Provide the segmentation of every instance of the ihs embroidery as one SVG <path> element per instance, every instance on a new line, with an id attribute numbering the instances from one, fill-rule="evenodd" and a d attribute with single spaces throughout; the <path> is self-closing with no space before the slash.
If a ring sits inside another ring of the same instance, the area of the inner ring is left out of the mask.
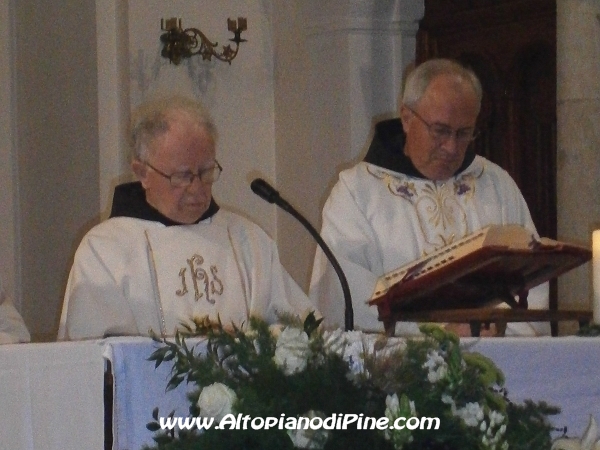
<path id="1" fill-rule="evenodd" d="M 198 254 L 194 254 L 191 258 L 187 260 L 188 268 L 184 267 L 180 269 L 179 274 L 183 288 L 176 290 L 176 295 L 181 297 L 188 293 L 186 278 L 187 270 L 189 267 L 194 291 L 194 297 L 196 301 L 200 300 L 204 295 L 208 303 L 215 304 L 215 295 L 222 295 L 224 288 L 223 284 L 217 275 L 218 271 L 216 266 L 210 266 L 210 275 L 205 269 L 201 267 L 204 262 L 204 258 Z"/>

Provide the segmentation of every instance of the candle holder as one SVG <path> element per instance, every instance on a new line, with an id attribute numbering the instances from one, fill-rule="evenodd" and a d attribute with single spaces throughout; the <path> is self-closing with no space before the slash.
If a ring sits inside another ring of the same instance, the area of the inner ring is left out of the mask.
<path id="1" fill-rule="evenodd" d="M 181 25 L 181 19 L 173 18 L 165 20 L 161 18 L 161 30 L 166 32 L 159 37 L 163 45 L 161 56 L 169 59 L 171 63 L 178 65 L 184 59 L 198 54 L 202 56 L 202 59 L 211 61 L 213 57 L 221 61 L 231 64 L 231 62 L 237 55 L 240 43 L 247 41 L 241 38 L 241 33 L 247 30 L 247 19 L 240 16 L 237 20 L 233 19 L 227 19 L 228 30 L 234 33 L 234 37 L 229 40 L 235 43 L 235 49 L 230 45 L 224 45 L 221 52 L 217 51 L 218 42 L 212 42 L 197 28 L 189 28 L 183 29 Z"/>

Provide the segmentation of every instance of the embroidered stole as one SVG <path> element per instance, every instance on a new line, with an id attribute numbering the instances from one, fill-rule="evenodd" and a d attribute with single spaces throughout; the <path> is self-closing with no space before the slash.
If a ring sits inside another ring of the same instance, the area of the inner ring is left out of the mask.
<path id="1" fill-rule="evenodd" d="M 176 226 L 150 230 L 146 230 L 149 264 L 154 284 L 155 301 L 158 309 L 162 335 L 171 335 L 182 322 L 189 322 L 192 317 L 208 316 L 215 322 L 219 316 L 224 324 L 232 322 L 239 324 L 248 318 L 248 302 L 245 295 L 245 286 L 240 274 L 238 260 L 228 228 L 211 224 L 199 224 L 187 226 Z"/>

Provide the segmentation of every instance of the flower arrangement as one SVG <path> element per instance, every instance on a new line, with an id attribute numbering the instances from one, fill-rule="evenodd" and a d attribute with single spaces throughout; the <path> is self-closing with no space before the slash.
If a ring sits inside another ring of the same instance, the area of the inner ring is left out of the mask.
<path id="1" fill-rule="evenodd" d="M 245 329 L 214 324 L 205 319 L 196 319 L 182 328 L 173 341 L 155 338 L 160 345 L 149 358 L 158 366 L 169 361 L 173 366 L 167 389 L 173 389 L 185 381 L 194 388 L 188 393 L 190 417 L 212 418 L 221 428 L 161 430 L 158 409 L 153 410 L 153 420 L 146 427 L 154 432 L 155 450 L 213 449 L 304 449 L 453 450 L 550 449 L 552 427 L 547 417 L 560 411 L 542 402 L 511 403 L 503 387 L 504 377 L 500 370 L 487 357 L 463 350 L 457 336 L 433 325 L 421 325 L 423 337 L 404 340 L 355 332 L 325 331 L 311 313 L 303 322 L 290 317 L 282 317 L 282 325 L 270 326 L 260 319 L 252 318 Z M 253 418 L 273 418 L 272 427 L 254 427 Z M 189 337 L 202 336 L 207 339 L 191 344 Z M 420 422 L 419 428 L 407 426 Z"/>

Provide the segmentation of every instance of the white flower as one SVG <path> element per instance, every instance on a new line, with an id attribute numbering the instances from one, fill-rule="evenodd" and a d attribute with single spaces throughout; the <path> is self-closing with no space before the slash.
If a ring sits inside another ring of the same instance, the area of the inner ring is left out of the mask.
<path id="1" fill-rule="evenodd" d="M 309 354 L 309 337 L 304 331 L 298 328 L 288 327 L 282 331 L 277 340 L 274 360 L 278 367 L 282 367 L 287 375 L 303 371 L 306 367 Z"/>
<path id="2" fill-rule="evenodd" d="M 497 411 L 493 410 L 489 413 L 490 424 L 490 428 L 495 426 L 495 425 L 503 423 L 505 419 L 505 416 L 501 413 Z"/>
<path id="3" fill-rule="evenodd" d="M 232 413 L 232 407 L 234 402 L 237 398 L 235 392 L 225 385 L 221 383 L 214 383 L 203 388 L 201 392 L 197 403 L 200 410 L 200 417 L 213 417 L 218 423 L 225 415 Z"/>
<path id="4" fill-rule="evenodd" d="M 388 415 L 388 411 L 394 416 L 397 414 L 400 406 L 398 397 L 396 393 L 392 394 L 394 395 L 389 395 L 387 396 L 385 401 L 386 405 L 386 416 Z"/>
<path id="5" fill-rule="evenodd" d="M 309 427 L 306 429 L 291 429 L 287 431 L 289 436 L 293 443 L 295 448 L 308 449 L 323 449 L 329 436 L 329 431 L 322 428 L 316 429 L 312 429 Z M 324 414 L 311 410 L 306 413 L 303 417 L 307 417 L 310 420 L 316 417 L 325 418 Z"/>
<path id="6" fill-rule="evenodd" d="M 417 415 L 415 403 L 414 401 L 410 400 L 409 402 L 411 414 L 412 416 L 416 416 Z"/>
<path id="7" fill-rule="evenodd" d="M 385 402 L 386 406 L 384 413 L 385 417 L 386 417 L 392 422 L 398 417 L 400 416 L 400 402 L 396 393 L 392 395 L 387 395 Z M 392 434 L 390 430 L 385 430 L 384 434 L 387 440 L 392 439 Z"/>
<path id="8" fill-rule="evenodd" d="M 408 416 L 408 409 L 410 409 L 410 416 L 416 416 L 415 405 L 413 401 L 409 400 L 407 396 L 403 394 L 399 400 L 397 393 L 391 395 L 387 395 L 385 402 L 386 404 L 386 408 L 384 414 L 389 420 L 390 424 L 400 417 L 404 417 Z M 383 434 L 386 439 L 392 442 L 394 448 L 401 450 L 405 444 L 413 441 L 413 437 L 411 432 L 408 428 L 398 429 L 392 428 L 383 429 Z"/>
<path id="9" fill-rule="evenodd" d="M 365 370 L 364 362 L 366 351 L 364 346 L 362 342 L 355 341 L 348 345 L 344 356 L 344 360 L 348 362 L 349 368 L 349 372 L 353 375 L 357 375 L 362 374 L 366 376 L 369 376 L 366 369 Z"/>
<path id="10" fill-rule="evenodd" d="M 454 400 L 450 395 L 446 394 L 442 394 L 441 399 L 442 403 L 448 404 L 451 405 L 454 409 L 455 404 Z"/>
<path id="11" fill-rule="evenodd" d="M 484 418 L 484 412 L 482 406 L 475 402 L 469 402 L 462 408 L 457 409 L 452 413 L 456 416 L 460 417 L 466 425 L 472 427 L 476 427 Z"/>
<path id="12" fill-rule="evenodd" d="M 330 331 L 325 331 L 323 335 L 325 348 L 329 351 L 342 356 L 349 366 L 349 371 L 348 378 L 353 379 L 355 375 L 364 373 L 364 355 L 368 350 L 364 341 L 362 332 L 354 331 L 346 332 L 340 329 Z"/>
<path id="13" fill-rule="evenodd" d="M 452 414 L 457 417 L 461 418 L 464 424 L 470 427 L 478 427 L 481 435 L 481 440 L 484 448 L 490 450 L 506 450 L 506 441 L 500 445 L 501 440 L 506 431 L 506 416 L 499 412 L 491 409 L 487 414 L 489 421 L 485 420 L 486 414 L 483 406 L 475 402 L 467 403 L 463 408 L 457 408 L 453 399 L 448 394 L 443 394 L 441 398 L 442 402 L 450 405 Z"/>
<path id="14" fill-rule="evenodd" d="M 427 355 L 427 359 L 422 367 L 428 369 L 428 373 L 427 376 L 430 383 L 435 383 L 439 381 L 445 377 L 447 373 L 448 369 L 447 363 L 441 354 L 436 350 L 430 350 Z"/>
<path id="15" fill-rule="evenodd" d="M 339 328 L 332 331 L 326 331 L 323 333 L 324 345 L 328 350 L 341 356 L 345 354 L 346 347 L 348 342 L 345 336 L 345 332 Z"/>

